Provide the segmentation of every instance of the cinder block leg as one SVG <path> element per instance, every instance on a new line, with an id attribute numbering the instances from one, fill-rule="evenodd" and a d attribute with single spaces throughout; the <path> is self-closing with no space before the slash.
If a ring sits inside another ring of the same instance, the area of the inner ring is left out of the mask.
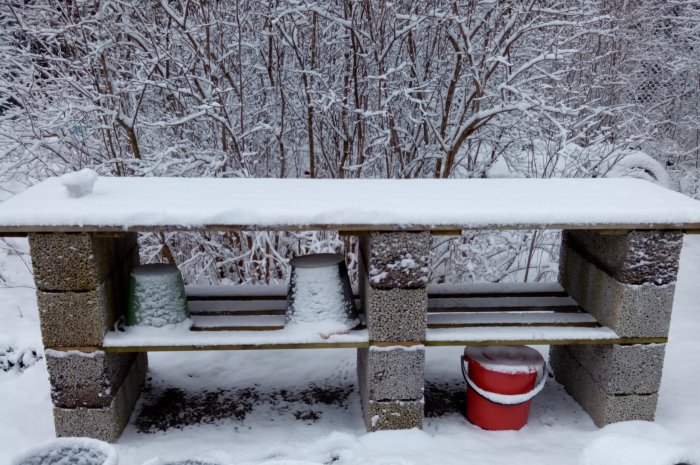
<path id="1" fill-rule="evenodd" d="M 361 265 L 360 270 L 360 289 L 370 340 L 387 342 L 424 341 L 427 322 L 427 293 L 430 235 L 426 232 L 412 233 L 408 232 L 388 233 L 375 232 L 363 237 L 360 242 Z"/>
<path id="2" fill-rule="evenodd" d="M 88 233 L 40 233 L 29 236 L 43 340 L 46 350 L 54 407 L 54 417 L 57 436 L 86 436 L 115 442 L 129 418 L 133 406 L 138 398 L 147 368 L 147 354 L 107 354 L 93 349 L 101 347 L 105 331 L 111 329 L 124 312 L 129 271 L 138 264 L 138 250 L 136 234 L 126 233 L 106 236 Z"/>
<path id="3" fill-rule="evenodd" d="M 138 264 L 138 248 L 135 234 L 129 233 L 105 236 L 83 233 L 43 233 L 29 235 L 29 240 L 38 299 L 43 343 L 48 348 L 71 347 L 100 347 L 105 330 L 110 329 L 123 313 L 126 300 L 126 286 L 129 271 Z"/>
<path id="4" fill-rule="evenodd" d="M 599 322 L 609 327 L 622 337 L 666 337 L 668 333 L 682 238 L 681 231 L 632 231 L 618 235 L 607 235 L 592 231 L 563 231 L 559 282 L 581 306 L 597 318 Z"/>
<path id="5" fill-rule="evenodd" d="M 615 234 L 592 231 L 563 231 L 560 264 L 560 282 L 573 298 L 602 324 L 611 328 L 622 338 L 665 338 L 668 333 L 683 235 L 681 231 L 668 230 L 648 231 L 625 231 Z M 663 364 L 665 345 L 648 344 L 627 346 L 563 346 L 550 348 L 551 363 L 557 378 L 599 425 L 631 419 L 653 419 Z"/>
<path id="6" fill-rule="evenodd" d="M 608 376 L 602 376 L 600 372 L 593 374 L 577 361 L 566 346 L 551 346 L 550 351 L 550 364 L 557 380 L 591 417 L 595 424 L 600 427 L 616 422 L 635 420 L 654 421 L 658 396 L 658 385 L 653 382 L 641 382 L 634 369 L 630 369 L 618 376 L 611 372 Z M 650 378 L 655 378 L 661 374 L 650 373 Z"/>
<path id="7" fill-rule="evenodd" d="M 75 408 L 79 407 L 100 408 L 109 407 L 138 356 L 136 353 L 106 353 L 102 351 L 87 353 L 76 351 L 62 352 L 48 349 L 45 354 L 51 386 L 51 395 L 54 406 L 62 408 Z"/>
<path id="8" fill-rule="evenodd" d="M 424 401 L 421 399 L 412 401 L 368 401 L 367 404 L 363 404 L 363 415 L 368 431 L 388 430 L 418 428 L 422 428 L 424 416 Z"/>
<path id="9" fill-rule="evenodd" d="M 388 348 L 372 346 L 373 347 L 358 350 L 358 378 L 366 425 L 369 431 L 381 429 L 403 429 L 417 427 L 422 427 L 425 353 L 423 345 L 406 348 L 397 346 Z"/>
<path id="10" fill-rule="evenodd" d="M 133 408 L 139 397 L 147 372 L 147 357 L 145 353 L 139 353 L 134 360 L 109 404 L 102 407 L 87 407 L 65 408 L 54 406 L 54 422 L 57 437 L 64 437 L 81 436 L 93 438 L 109 442 L 116 442 L 130 418 Z"/>
<path id="11" fill-rule="evenodd" d="M 358 350 L 358 375 L 365 422 L 369 431 L 423 427 L 424 347 L 419 343 L 425 340 L 427 321 L 427 292 L 430 237 L 428 232 L 401 233 L 372 233 L 362 239 L 360 245 L 362 263 L 360 269 L 360 291 L 369 334 L 371 342 L 414 342 L 413 346 L 372 347 Z"/>

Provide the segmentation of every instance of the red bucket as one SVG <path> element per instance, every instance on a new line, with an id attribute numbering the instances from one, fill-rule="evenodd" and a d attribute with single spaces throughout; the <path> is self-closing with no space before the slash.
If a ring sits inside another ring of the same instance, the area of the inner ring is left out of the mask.
<path id="1" fill-rule="evenodd" d="M 461 362 L 463 375 L 468 384 L 466 407 L 466 417 L 472 423 L 486 430 L 520 430 L 527 422 L 531 399 L 543 389 L 546 378 L 544 374 L 544 358 L 535 350 L 526 346 L 491 346 L 487 347 L 467 347 Z"/>

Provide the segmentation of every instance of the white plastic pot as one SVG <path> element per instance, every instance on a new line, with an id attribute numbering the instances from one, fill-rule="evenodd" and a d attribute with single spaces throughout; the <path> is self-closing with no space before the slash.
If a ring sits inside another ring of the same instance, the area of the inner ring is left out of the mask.
<path id="1" fill-rule="evenodd" d="M 102 441 L 86 438 L 59 438 L 47 443 L 29 449 L 15 458 L 10 465 L 70 465 L 74 464 L 87 465 L 118 465 L 118 456 L 115 448 L 111 445 Z"/>

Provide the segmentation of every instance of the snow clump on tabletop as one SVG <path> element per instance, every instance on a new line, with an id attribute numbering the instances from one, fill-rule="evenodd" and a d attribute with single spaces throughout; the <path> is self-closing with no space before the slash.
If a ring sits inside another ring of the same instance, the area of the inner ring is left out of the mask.
<path id="1" fill-rule="evenodd" d="M 14 460 L 11 465 L 118 465 L 117 451 L 110 445 L 101 441 L 85 438 L 61 438 L 28 450 Z"/>
<path id="2" fill-rule="evenodd" d="M 69 195 L 72 197 L 81 197 L 86 195 L 92 193 L 94 185 L 98 177 L 97 173 L 91 169 L 87 168 L 82 170 L 65 174 L 60 178 L 62 183 L 68 190 Z"/>
<path id="3" fill-rule="evenodd" d="M 129 294 L 129 306 L 127 314 L 127 325 L 138 325 L 159 327 L 179 323 L 185 320 L 189 315 L 184 285 L 179 270 L 175 266 L 164 264 L 150 264 L 137 267 L 131 272 Z"/>

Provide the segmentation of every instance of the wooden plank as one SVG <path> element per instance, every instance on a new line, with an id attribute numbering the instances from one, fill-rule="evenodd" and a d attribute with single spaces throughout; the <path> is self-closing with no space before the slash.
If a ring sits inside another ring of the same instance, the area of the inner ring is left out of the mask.
<path id="1" fill-rule="evenodd" d="M 650 344 L 664 344 L 668 342 L 668 338 L 619 338 L 615 339 L 534 339 L 504 340 L 498 339 L 473 341 L 475 340 L 457 340 L 435 341 L 427 341 L 423 344 L 429 347 L 452 346 L 479 346 L 502 345 L 568 345 L 572 344 L 577 345 L 610 345 L 614 344 L 619 345 Z"/>
<path id="2" fill-rule="evenodd" d="M 73 225 L 49 226 L 23 225 L 12 225 L 0 226 L 0 237 L 14 237 L 18 234 L 24 235 L 35 232 L 49 233 L 54 232 L 93 232 L 97 233 L 112 232 L 118 233 L 131 232 L 201 232 L 212 231 L 231 232 L 254 231 L 283 232 L 328 231 L 354 231 L 353 235 L 359 231 L 365 232 L 380 231 L 423 231 L 428 230 L 437 235 L 444 232 L 449 233 L 458 230 L 499 230 L 503 231 L 514 230 L 560 230 L 564 229 L 575 230 L 623 230 L 682 229 L 690 231 L 700 231 L 700 222 L 690 222 L 686 223 L 630 223 L 598 224 L 533 223 L 493 224 L 474 226 L 454 224 L 442 225 L 417 225 L 395 224 L 362 225 L 336 224 L 282 225 L 274 227 L 244 224 L 208 224 L 199 226 L 165 225 L 154 226 L 150 225 L 110 226 L 87 224 L 81 226 Z"/>
<path id="3" fill-rule="evenodd" d="M 491 322 L 487 323 L 433 323 L 435 324 L 428 323 L 427 328 L 432 329 L 459 328 L 490 327 L 590 327 L 588 328 L 601 327 L 597 322 L 571 322 L 567 323 L 545 322 L 519 323 L 509 322 Z"/>
<path id="4" fill-rule="evenodd" d="M 235 350 L 284 350 L 307 349 L 327 349 L 350 348 L 360 348 L 369 347 L 370 342 L 338 342 L 336 343 L 291 343 L 269 344 L 211 345 L 194 345 L 172 346 L 115 346 L 96 348 L 94 350 L 102 350 L 106 352 L 162 352 L 185 351 Z M 72 348 L 58 348 L 55 350 L 72 350 Z"/>
<path id="5" fill-rule="evenodd" d="M 233 302 L 242 301 L 275 301 L 286 300 L 287 296 L 286 294 L 282 295 L 251 295 L 233 296 L 217 295 L 195 296 L 187 296 L 188 302 L 210 302 L 229 301 Z"/>
<path id="6" fill-rule="evenodd" d="M 439 312 L 452 313 L 460 313 L 471 312 L 475 313 L 492 312 L 502 312 L 506 311 L 515 312 L 549 312 L 554 311 L 564 313 L 579 313 L 584 311 L 578 306 L 558 306 L 554 307 L 550 306 L 496 306 L 492 307 L 433 307 L 428 309 L 429 313 Z"/>
<path id="7" fill-rule="evenodd" d="M 508 327 L 538 326 L 543 327 L 599 327 L 598 321 L 587 313 L 583 312 L 572 313 L 560 312 L 513 312 L 505 311 L 446 313 L 437 311 L 428 314 L 428 328 L 458 328 L 503 326 Z M 193 314 L 194 324 L 192 331 L 274 331 L 284 329 L 284 321 L 280 315 L 266 315 L 254 314 L 252 319 L 247 315 L 242 315 L 234 313 L 221 313 L 214 315 Z"/>
<path id="8" fill-rule="evenodd" d="M 207 327 L 194 325 L 191 329 L 193 331 L 197 331 L 201 332 L 208 331 L 273 331 L 280 330 L 284 329 L 284 326 L 205 326 Z"/>
<path id="9" fill-rule="evenodd" d="M 550 306 L 495 306 L 493 307 L 428 307 L 428 314 L 435 313 L 500 313 L 504 312 L 521 313 L 537 313 L 542 312 L 565 313 L 586 313 L 580 306 L 558 306 L 554 307 Z M 269 309 L 251 310 L 242 310 L 231 309 L 227 310 L 191 310 L 191 315 L 196 316 L 282 316 L 286 315 L 286 310 Z"/>
<path id="10" fill-rule="evenodd" d="M 564 298 L 569 297 L 568 293 L 564 291 L 529 291 L 511 292 L 507 291 L 501 292 L 448 293 L 434 292 L 429 291 L 428 295 L 429 299 L 464 299 L 487 298 Z M 261 294 L 257 295 L 253 294 L 233 295 L 188 295 L 186 299 L 190 302 L 229 301 L 235 302 L 238 301 L 273 301 L 286 300 L 287 296 L 286 292 L 283 294 Z M 354 298 L 359 300 L 359 295 L 355 293 Z"/>
<path id="11" fill-rule="evenodd" d="M 312 349 L 363 348 L 374 346 L 385 347 L 400 346 L 409 347 L 423 345 L 427 347 L 460 346 L 516 345 L 566 345 L 570 344 L 593 345 L 603 345 L 616 344 L 623 345 L 646 344 L 664 344 L 668 342 L 668 338 L 619 338 L 617 339 L 537 339 L 503 340 L 498 339 L 477 341 L 463 340 L 434 341 L 360 342 L 322 343 L 293 344 L 231 345 L 152 346 L 97 347 L 46 347 L 50 349 L 61 351 L 77 350 L 88 353 L 94 352 L 99 350 L 107 352 L 149 352 L 178 351 L 229 350 L 279 350 Z"/>
<path id="12" fill-rule="evenodd" d="M 29 235 L 28 234 L 27 232 L 1 232 L 0 236 L 4 238 L 25 238 Z"/>
<path id="13" fill-rule="evenodd" d="M 429 292 L 428 297 L 434 299 L 464 299 L 487 298 L 550 298 L 548 297 L 565 298 L 570 297 L 568 293 L 564 291 L 535 291 L 529 292 L 525 291 L 519 292 L 511 292 L 506 291 L 502 292 L 497 292 L 451 293 L 433 293 Z"/>
<path id="14" fill-rule="evenodd" d="M 191 310 L 190 314 L 194 316 L 228 316 L 226 315 L 235 316 L 283 316 L 286 314 L 286 310 L 276 310 L 272 309 L 264 310 L 243 310 L 241 311 L 233 309 L 235 310 Z"/>

